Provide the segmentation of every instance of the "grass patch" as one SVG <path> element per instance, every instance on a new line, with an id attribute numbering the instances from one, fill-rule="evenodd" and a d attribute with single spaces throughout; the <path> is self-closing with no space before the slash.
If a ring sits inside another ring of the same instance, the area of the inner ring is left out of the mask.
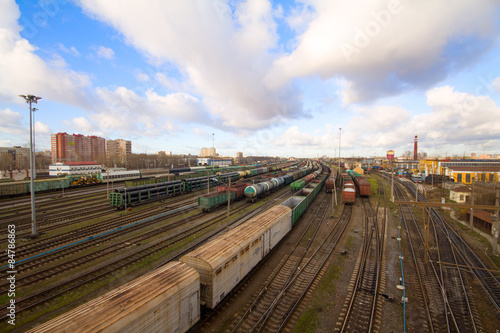
<path id="1" fill-rule="evenodd" d="M 323 309 L 319 307 L 315 307 L 306 311 L 306 313 L 299 319 L 297 324 L 294 330 L 294 332 L 299 333 L 313 333 L 316 331 L 317 325 L 318 316 L 319 314 L 322 310 Z"/>

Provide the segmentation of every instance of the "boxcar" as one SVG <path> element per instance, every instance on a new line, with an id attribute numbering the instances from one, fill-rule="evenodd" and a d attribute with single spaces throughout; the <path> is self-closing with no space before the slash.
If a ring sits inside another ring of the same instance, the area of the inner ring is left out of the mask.
<path id="1" fill-rule="evenodd" d="M 224 297 L 229 294 L 232 290 L 259 261 L 268 254 L 291 229 L 291 208 L 281 205 L 274 207 L 233 229 L 228 232 L 223 236 L 212 240 L 180 258 L 180 260 L 198 271 L 200 275 L 201 291 L 201 304 L 211 309 L 215 308 Z"/>
<path id="2" fill-rule="evenodd" d="M 216 192 L 212 193 L 202 196 L 198 197 L 198 208 L 199 208 L 206 212 L 210 211 L 221 205 L 227 204 L 228 199 L 228 195 L 227 191 L 225 192 Z M 230 197 L 232 201 L 236 199 L 236 195 L 234 191 L 230 191 L 231 195 Z"/>
<path id="3" fill-rule="evenodd" d="M 326 180 L 325 184 L 325 188 L 327 193 L 332 193 L 335 187 L 335 179 L 332 177 L 330 177 Z"/>
<path id="4" fill-rule="evenodd" d="M 291 183 L 290 187 L 292 192 L 295 192 L 303 188 L 306 184 L 306 182 L 304 180 L 300 179 Z"/>
<path id="5" fill-rule="evenodd" d="M 342 191 L 342 202 L 346 204 L 353 204 L 355 201 L 356 192 L 355 189 L 354 182 L 351 180 L 344 179 L 344 183 Z"/>
<path id="6" fill-rule="evenodd" d="M 29 332 L 165 332 L 185 332 L 193 326 L 200 318 L 200 277 L 197 271 L 180 262 L 171 262 L 105 294 L 30 330 Z"/>
<path id="7" fill-rule="evenodd" d="M 360 196 L 365 197 L 369 197 L 371 193 L 371 187 L 369 181 L 362 177 L 357 177 L 355 178 L 356 182 L 356 186 L 357 185 Z"/>
<path id="8" fill-rule="evenodd" d="M 21 195 L 29 193 L 29 181 L 17 181 L 13 182 L 10 182 L 0 183 L 0 196 L 14 196 Z"/>

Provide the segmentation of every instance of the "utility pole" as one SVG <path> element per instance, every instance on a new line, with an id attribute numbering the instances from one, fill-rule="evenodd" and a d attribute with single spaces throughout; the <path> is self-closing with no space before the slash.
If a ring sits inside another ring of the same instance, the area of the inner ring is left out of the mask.
<path id="1" fill-rule="evenodd" d="M 339 174 L 341 171 L 340 161 L 341 151 L 341 128 L 339 128 L 339 164 L 338 162 L 339 166 Z"/>
<path id="2" fill-rule="evenodd" d="M 472 184 L 471 201 L 471 205 L 473 206 L 475 203 L 475 186 L 474 177 L 472 180 Z M 469 226 L 472 230 L 473 228 L 473 223 L 474 213 L 474 209 L 472 208 L 470 210 L 470 217 Z"/>
<path id="3" fill-rule="evenodd" d="M 207 194 L 211 193 L 210 192 L 210 170 L 207 170 L 207 175 L 208 173 L 207 178 L 207 185 L 208 187 Z"/>
<path id="4" fill-rule="evenodd" d="M 393 203 L 394 201 L 394 164 L 392 159 L 391 161 L 391 199 Z"/>
<path id="5" fill-rule="evenodd" d="M 497 209 L 495 213 L 492 217 L 492 242 L 493 240 L 492 253 L 493 255 L 497 255 L 498 242 L 500 230 L 499 213 L 500 211 Z M 500 184 L 497 182 L 495 185 L 495 191 L 496 195 L 495 206 L 499 207 L 500 205 Z"/>
<path id="6" fill-rule="evenodd" d="M 231 192 L 231 176 L 229 176 L 229 182 L 227 196 L 228 201 L 227 210 L 227 221 L 226 232 L 228 232 L 229 224 L 230 212 Z"/>
<path id="7" fill-rule="evenodd" d="M 33 178 L 36 179 L 36 134 L 35 127 L 36 129 L 35 123 L 36 125 L 35 116 L 35 112 L 39 109 L 35 108 L 32 108 L 33 114 L 33 163 L 34 167 L 33 172 Z"/>
<path id="8" fill-rule="evenodd" d="M 37 103 L 38 100 L 43 98 L 32 95 L 18 95 L 27 101 L 25 102 L 29 103 L 30 117 L 30 176 L 30 189 L 31 199 L 32 219 L 31 224 L 32 222 L 32 235 L 37 235 L 36 222 L 36 214 L 35 199 L 34 176 L 34 165 L 33 142 L 33 136 L 32 107 L 32 103 Z"/>

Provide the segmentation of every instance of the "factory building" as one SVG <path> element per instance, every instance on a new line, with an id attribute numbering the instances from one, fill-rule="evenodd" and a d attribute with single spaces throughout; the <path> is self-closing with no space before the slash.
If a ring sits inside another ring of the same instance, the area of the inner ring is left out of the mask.
<path id="1" fill-rule="evenodd" d="M 79 134 L 56 133 L 51 135 L 51 151 L 52 163 L 63 162 L 90 161 L 103 160 L 106 156 L 106 139 L 95 136 L 86 136 Z"/>

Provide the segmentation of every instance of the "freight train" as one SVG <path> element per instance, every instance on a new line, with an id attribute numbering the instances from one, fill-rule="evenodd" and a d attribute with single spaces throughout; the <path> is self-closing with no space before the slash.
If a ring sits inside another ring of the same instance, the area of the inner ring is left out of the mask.
<path id="1" fill-rule="evenodd" d="M 345 204 L 354 204 L 356 195 L 355 187 L 351 177 L 346 173 L 342 173 L 341 178 L 342 176 L 342 202 Z"/>
<path id="2" fill-rule="evenodd" d="M 308 172 L 309 168 L 303 168 L 291 172 L 283 176 L 271 178 L 265 181 L 254 184 L 246 183 L 233 184 L 230 191 L 233 192 L 230 196 L 231 201 L 243 199 L 243 197 L 248 197 L 247 202 L 254 202 L 258 199 L 279 188 L 288 185 L 293 182 L 293 180 L 300 176 L 301 177 Z M 205 195 L 198 198 L 198 207 L 204 211 L 211 211 L 215 208 L 224 204 L 227 204 L 228 196 L 226 186 L 217 186 L 218 192 Z M 244 173 L 240 172 L 240 176 L 244 177 L 252 174 L 250 169 Z M 320 173 L 314 175 L 313 180 Z"/>
<path id="3" fill-rule="evenodd" d="M 329 178 L 326 180 L 325 185 L 325 189 L 327 193 L 332 193 L 335 187 L 335 184 L 337 176 L 337 172 L 336 168 L 329 166 L 330 174 Z"/>
<path id="4" fill-rule="evenodd" d="M 324 177 L 306 197 L 293 197 L 281 204 L 269 209 L 226 233 L 210 241 L 181 257 L 180 261 L 170 262 L 165 265 L 45 323 L 35 327 L 30 332 L 83 331 L 136 332 L 140 331 L 177 332 L 186 332 L 200 320 L 202 306 L 213 310 L 235 287 L 287 234 L 294 226 L 321 189 L 325 181 Z"/>
<path id="5" fill-rule="evenodd" d="M 209 170 L 213 170 L 214 168 L 218 168 L 218 166 L 197 166 L 193 167 L 182 167 L 169 169 L 167 173 L 177 175 L 187 173 L 205 172 Z M 289 166 L 292 164 L 290 163 L 284 163 L 280 164 L 276 164 L 268 165 L 267 168 L 269 172 L 274 171 L 276 171 Z M 255 168 L 262 167 L 262 165 L 260 164 L 255 164 L 253 165 L 246 166 Z M 224 169 L 229 169 L 233 167 L 231 167 L 224 167 Z M 236 168 L 240 168 L 239 166 L 235 166 Z"/>
<path id="6" fill-rule="evenodd" d="M 205 176 L 201 177 L 187 178 L 180 180 L 174 180 L 116 189 L 113 193 L 110 193 L 109 199 L 110 205 L 118 209 L 122 209 L 133 205 L 183 193 L 187 193 L 196 190 L 219 185 L 228 182 L 230 177 L 233 182 L 241 178 L 266 173 L 269 171 L 267 166 L 255 169 L 235 172 L 223 173 L 217 175 Z"/>
<path id="7" fill-rule="evenodd" d="M 34 180 L 34 185 L 35 193 L 46 191 L 67 189 L 73 187 L 81 187 L 79 186 L 98 184 L 108 182 L 115 182 L 143 178 L 141 170 L 128 170 L 124 171 L 114 171 L 92 174 L 76 174 L 50 178 L 51 179 L 44 179 Z M 30 194 L 31 185 L 29 180 L 25 180 L 23 181 L 11 181 L 3 183 L 0 183 L 0 197 L 26 195 Z"/>
<path id="8" fill-rule="evenodd" d="M 346 171 L 351 177 L 356 185 L 357 188 L 360 196 L 363 197 L 369 197 L 371 194 L 371 186 L 369 182 L 362 176 L 356 172 L 351 170 Z"/>
<path id="9" fill-rule="evenodd" d="M 227 204 L 228 196 L 228 186 L 217 186 L 217 192 L 212 193 L 198 197 L 198 207 L 203 211 L 208 212 L 222 205 Z M 245 196 L 244 192 L 246 187 L 250 185 L 250 183 L 236 183 L 230 186 L 230 193 L 229 195 L 231 202 L 244 198 Z"/>
<path id="10" fill-rule="evenodd" d="M 317 178 L 322 172 L 322 167 L 323 166 L 319 165 L 318 169 L 309 175 L 306 176 L 302 179 L 297 180 L 293 182 L 290 186 L 292 192 L 295 192 L 300 190 L 303 188 L 313 180 Z"/>
<path id="11" fill-rule="evenodd" d="M 96 184 L 101 183 L 101 180 L 98 175 L 72 175 L 68 176 L 50 179 L 46 179 L 34 180 L 34 187 L 35 193 L 46 191 L 55 190 L 67 189 L 71 187 L 77 187 L 85 185 Z M 0 197 L 12 197 L 16 196 L 27 195 L 31 193 L 31 185 L 29 179 L 24 181 L 9 181 L 0 183 Z"/>

